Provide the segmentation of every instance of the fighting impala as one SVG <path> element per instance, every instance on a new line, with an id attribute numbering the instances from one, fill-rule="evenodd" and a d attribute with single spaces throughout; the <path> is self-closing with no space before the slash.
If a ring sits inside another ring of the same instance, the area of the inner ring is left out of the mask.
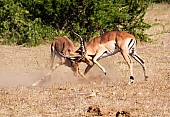
<path id="1" fill-rule="evenodd" d="M 110 56 L 120 52 L 127 63 L 129 67 L 130 71 L 130 80 L 129 82 L 130 84 L 134 82 L 133 65 L 133 63 L 131 57 L 135 59 L 141 65 L 143 69 L 145 80 L 147 80 L 148 76 L 146 75 L 146 71 L 145 64 L 144 60 L 139 57 L 136 52 L 136 42 L 137 42 L 134 36 L 131 34 L 127 32 L 121 31 L 111 31 L 99 36 L 94 38 L 88 43 L 87 44 L 85 49 L 86 49 L 85 55 L 83 56 L 81 60 L 84 62 L 86 61 L 91 61 L 92 63 L 92 64 L 89 62 L 84 72 L 84 74 L 85 76 L 94 65 L 95 63 L 106 75 L 106 72 L 105 68 L 101 66 L 97 61 L 108 56 Z M 65 56 L 64 54 L 60 53 L 59 54 L 64 57 L 69 58 L 69 56 Z M 80 35 L 76 34 L 81 38 L 82 39 Z"/>
<path id="2" fill-rule="evenodd" d="M 51 73 L 58 67 L 62 65 L 65 65 L 71 68 L 74 73 L 75 77 L 76 75 L 77 77 L 78 73 L 82 76 L 82 75 L 79 71 L 79 69 L 78 64 L 80 60 L 84 55 L 84 53 L 81 54 L 81 53 L 84 49 L 83 50 L 84 45 L 84 41 L 82 39 L 80 45 L 81 45 L 79 49 L 77 51 L 73 43 L 70 39 L 65 36 L 62 37 L 59 37 L 54 40 L 51 45 L 51 68 L 49 72 L 42 78 L 38 81 L 31 85 L 35 86 L 39 84 L 45 79 L 49 77 L 50 77 Z M 70 56 L 70 58 L 66 58 L 60 55 L 59 53 L 64 53 L 68 56 Z M 56 55 L 58 59 L 58 61 L 54 66 L 54 59 Z"/>

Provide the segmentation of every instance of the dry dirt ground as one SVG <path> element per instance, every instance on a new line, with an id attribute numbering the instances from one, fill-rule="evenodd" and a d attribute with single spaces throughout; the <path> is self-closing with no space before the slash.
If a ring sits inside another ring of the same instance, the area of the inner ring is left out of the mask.
<path id="1" fill-rule="evenodd" d="M 60 67 L 53 73 L 51 78 L 47 80 L 39 86 L 35 87 L 30 85 L 44 76 L 49 71 L 50 49 L 50 44 L 45 45 L 41 45 L 37 47 L 28 48 L 16 46 L 10 46 L 0 45 L 0 117 L 82 117 L 95 116 L 90 114 L 86 111 L 90 105 L 97 104 L 107 108 L 110 113 L 102 116 L 110 116 L 115 117 L 117 111 L 121 111 L 124 110 L 129 112 L 134 117 L 170 117 L 170 5 L 164 4 L 156 4 L 150 6 L 144 20 L 152 23 L 154 26 L 145 32 L 150 34 L 153 41 L 152 43 L 142 43 L 138 44 L 138 54 L 145 60 L 149 78 L 147 82 L 144 79 L 142 69 L 140 65 L 134 61 L 134 65 L 135 83 L 132 85 L 128 85 L 129 77 L 129 72 L 127 64 L 124 61 L 120 53 L 115 55 L 116 56 L 109 57 L 99 61 L 107 70 L 107 75 L 103 74 L 100 69 L 95 66 L 88 74 L 87 76 L 91 81 L 96 82 L 96 85 L 90 83 L 79 77 L 75 77 L 70 69 L 64 65 Z M 86 65 L 81 63 L 80 69 L 83 71 Z"/>

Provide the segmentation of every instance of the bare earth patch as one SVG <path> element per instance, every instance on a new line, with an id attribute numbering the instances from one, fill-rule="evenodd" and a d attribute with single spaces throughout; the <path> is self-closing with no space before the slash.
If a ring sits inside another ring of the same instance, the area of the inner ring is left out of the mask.
<path id="1" fill-rule="evenodd" d="M 105 76 L 99 68 L 95 66 L 87 75 L 90 81 L 96 82 L 96 85 L 90 84 L 80 77 L 75 77 L 72 72 L 68 67 L 62 66 L 53 73 L 51 78 L 47 80 L 38 87 L 32 87 L 31 84 L 43 77 L 49 71 L 50 55 L 50 44 L 38 46 L 38 47 L 27 48 L 21 47 L 0 45 L 0 117 L 55 117 L 81 117 L 90 116 L 87 109 L 92 105 L 100 105 L 107 108 L 110 115 L 102 115 L 115 117 L 117 112 L 129 112 L 134 117 L 170 117 L 170 43 L 170 5 L 164 4 L 156 5 L 150 6 L 146 15 L 146 21 L 159 24 L 145 32 L 151 34 L 151 38 L 156 42 L 149 44 L 138 44 L 138 54 L 145 60 L 149 78 L 147 82 L 145 82 L 141 66 L 134 61 L 134 67 L 135 83 L 132 85 L 128 85 L 129 77 L 129 72 L 128 67 L 120 54 L 115 54 L 117 55 L 98 61 L 107 69 L 107 75 Z M 80 69 L 83 71 L 86 65 L 81 63 Z"/>

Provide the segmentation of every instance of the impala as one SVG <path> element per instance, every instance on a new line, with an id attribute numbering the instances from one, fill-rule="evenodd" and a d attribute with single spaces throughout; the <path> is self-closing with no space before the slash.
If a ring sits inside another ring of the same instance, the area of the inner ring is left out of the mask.
<path id="1" fill-rule="evenodd" d="M 83 42 L 85 41 L 81 41 L 81 47 L 76 51 L 75 51 L 76 49 L 73 43 L 70 39 L 65 36 L 61 37 L 59 37 L 54 40 L 51 45 L 51 68 L 49 72 L 42 78 L 38 81 L 31 85 L 35 86 L 42 82 L 44 79 L 50 77 L 51 73 L 58 67 L 62 65 L 65 65 L 71 68 L 74 73 L 75 77 L 76 75 L 77 77 L 78 73 L 82 76 L 82 75 L 79 71 L 78 62 L 79 64 L 79 59 L 81 59 L 83 55 L 82 53 L 80 56 L 81 51 L 83 51 L 82 48 L 83 50 L 82 46 L 83 48 Z M 66 55 L 71 56 L 70 58 L 66 58 L 60 55 L 59 52 L 61 53 L 65 53 Z M 59 61 L 54 65 L 54 61 L 56 55 Z"/>
<path id="2" fill-rule="evenodd" d="M 129 84 L 133 83 L 134 81 L 133 67 L 133 63 L 131 57 L 135 59 L 141 65 L 143 69 L 145 80 L 147 80 L 148 76 L 146 75 L 146 71 L 145 64 L 144 60 L 139 57 L 136 52 L 136 42 L 137 42 L 134 36 L 131 34 L 127 32 L 121 31 L 111 31 L 99 36 L 94 38 L 88 43 L 87 44 L 85 49 L 86 51 L 84 56 L 82 58 L 84 59 L 80 59 L 84 62 L 90 61 L 93 63 L 88 62 L 88 66 L 86 68 L 84 72 L 84 74 L 85 76 L 94 65 L 95 63 L 106 75 L 106 71 L 104 67 L 98 63 L 98 59 L 99 60 L 106 57 L 111 56 L 119 52 L 120 52 L 127 63 L 129 67 L 130 71 L 130 79 Z M 64 57 L 68 58 L 71 56 L 65 56 L 64 54 L 60 53 L 59 54 Z M 81 37 L 80 35 L 79 37 Z"/>

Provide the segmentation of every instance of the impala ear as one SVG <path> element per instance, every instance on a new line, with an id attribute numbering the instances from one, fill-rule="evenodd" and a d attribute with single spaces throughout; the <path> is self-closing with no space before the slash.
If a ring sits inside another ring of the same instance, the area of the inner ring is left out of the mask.
<path id="1" fill-rule="evenodd" d="M 63 46 L 61 51 L 63 54 L 65 46 L 65 42 L 64 41 Z"/>

